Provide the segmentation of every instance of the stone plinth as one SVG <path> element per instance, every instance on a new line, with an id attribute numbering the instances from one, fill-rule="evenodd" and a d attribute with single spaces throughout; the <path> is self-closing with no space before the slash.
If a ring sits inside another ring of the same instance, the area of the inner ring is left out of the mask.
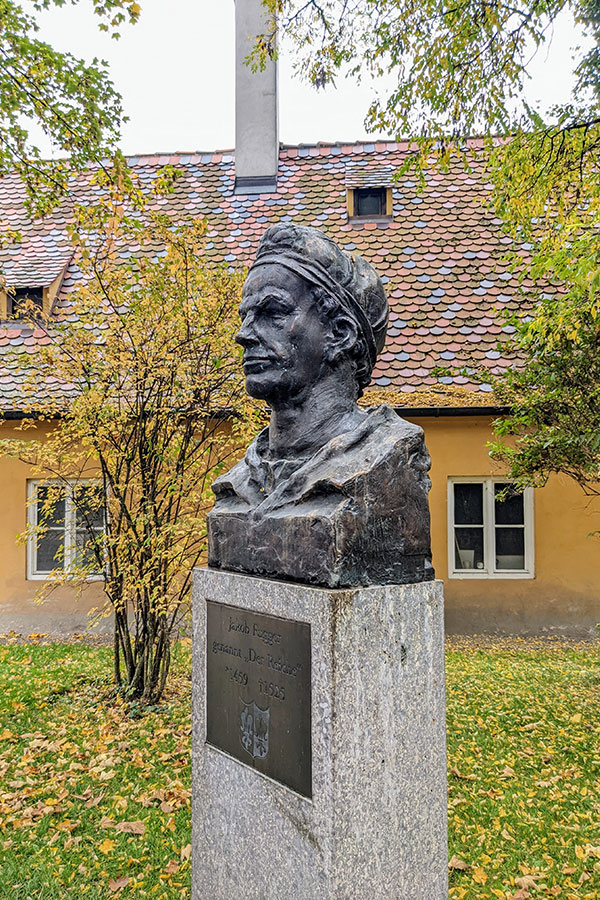
<path id="1" fill-rule="evenodd" d="M 408 900 L 448 900 L 443 611 L 443 594 L 441 582 L 334 590 L 268 580 L 214 570 L 196 570 L 194 584 L 193 885 L 193 900 Z M 310 624 L 311 664 L 312 799 L 305 797 L 206 743 L 207 600 L 233 606 L 232 622 L 244 622 L 244 610 Z"/>

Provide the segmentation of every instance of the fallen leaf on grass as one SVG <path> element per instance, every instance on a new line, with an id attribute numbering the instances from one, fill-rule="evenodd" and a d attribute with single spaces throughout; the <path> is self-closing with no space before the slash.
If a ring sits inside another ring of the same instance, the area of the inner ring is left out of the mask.
<path id="1" fill-rule="evenodd" d="M 521 887 L 517 892 L 513 894 L 510 900 L 526 900 L 532 896 L 529 891 Z"/>
<path id="2" fill-rule="evenodd" d="M 110 879 L 108 885 L 110 891 L 115 892 L 120 890 L 129 884 L 130 880 L 130 876 L 123 876 L 116 879 Z"/>
<path id="3" fill-rule="evenodd" d="M 501 833 L 502 837 L 506 840 L 508 840 L 514 842 L 515 838 L 505 829 L 503 829 Z"/>
<path id="4" fill-rule="evenodd" d="M 451 774 L 460 779 L 465 780 L 474 781 L 476 778 L 476 776 L 471 774 L 465 774 L 460 772 L 456 766 L 451 769 Z"/>
<path id="5" fill-rule="evenodd" d="M 507 765 L 500 774 L 500 776 L 498 777 L 505 779 L 509 778 L 513 778 L 515 776 L 515 772 L 511 767 Z"/>
<path id="6" fill-rule="evenodd" d="M 166 866 L 164 871 L 168 874 L 174 874 L 178 872 L 179 868 L 179 864 L 175 860 L 171 860 Z"/>
<path id="7" fill-rule="evenodd" d="M 453 870 L 464 871 L 470 867 L 467 863 L 462 860 L 455 855 L 453 855 L 448 864 L 448 869 Z"/>
<path id="8" fill-rule="evenodd" d="M 105 839 L 99 846 L 98 848 L 102 853 L 106 855 L 114 849 L 115 845 L 115 841 L 109 839 Z"/>
<path id="9" fill-rule="evenodd" d="M 74 838 L 69 836 L 65 841 L 63 845 L 63 850 L 69 850 L 71 847 L 76 846 L 82 841 L 82 836 L 78 836 Z"/>
<path id="10" fill-rule="evenodd" d="M 137 821 L 127 822 L 120 822 L 115 827 L 117 831 L 128 834 L 141 835 L 145 833 L 145 823 L 137 819 Z"/>
<path id="11" fill-rule="evenodd" d="M 536 883 L 535 878 L 530 875 L 523 875 L 525 876 L 515 878 L 515 883 L 522 889 L 535 888 L 537 887 Z"/>
<path id="12" fill-rule="evenodd" d="M 488 879 L 488 877 L 485 871 L 481 866 L 474 868 L 472 877 L 475 882 L 482 885 L 485 885 Z"/>
<path id="13" fill-rule="evenodd" d="M 182 861 L 189 860 L 191 856 L 192 848 L 191 844 L 188 844 L 181 848 L 180 854 Z"/>

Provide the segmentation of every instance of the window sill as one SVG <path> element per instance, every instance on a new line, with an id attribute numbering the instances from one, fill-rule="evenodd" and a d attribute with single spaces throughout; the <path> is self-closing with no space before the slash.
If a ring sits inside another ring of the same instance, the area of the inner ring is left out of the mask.
<path id="1" fill-rule="evenodd" d="M 531 572 L 499 572 L 489 573 L 485 571 L 481 572 L 477 571 L 456 571 L 448 574 L 448 579 L 465 580 L 531 580 L 535 578 L 535 573 Z"/>
<path id="2" fill-rule="evenodd" d="M 41 321 L 43 325 L 47 320 L 40 317 L 29 317 L 7 316 L 0 316 L 0 324 L 4 327 L 19 327 L 36 325 Z"/>
<path id="3" fill-rule="evenodd" d="M 69 580 L 64 581 L 58 578 L 51 577 L 50 573 L 34 574 L 36 573 L 28 573 L 26 577 L 26 581 L 42 581 L 51 582 L 63 586 L 72 583 L 76 583 L 74 579 L 71 583 Z M 104 581 L 104 576 L 100 574 L 98 575 L 91 575 L 84 579 L 85 583 L 100 582 Z"/>
<path id="4" fill-rule="evenodd" d="M 368 223 L 388 223 L 393 221 L 393 216 L 382 215 L 380 216 L 348 216 L 348 223 L 352 225 L 358 225 Z"/>

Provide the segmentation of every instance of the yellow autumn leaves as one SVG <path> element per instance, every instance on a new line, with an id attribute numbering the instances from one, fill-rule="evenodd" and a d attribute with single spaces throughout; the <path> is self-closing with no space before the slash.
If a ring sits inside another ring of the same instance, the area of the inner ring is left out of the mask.
<path id="1" fill-rule="evenodd" d="M 576 646 L 559 641 L 489 640 L 450 640 L 447 657 L 448 698 L 450 874 L 450 900 L 539 900 L 556 897 L 566 900 L 597 900 L 600 895 L 600 860 L 596 852 L 600 843 L 600 656 L 598 643 Z"/>

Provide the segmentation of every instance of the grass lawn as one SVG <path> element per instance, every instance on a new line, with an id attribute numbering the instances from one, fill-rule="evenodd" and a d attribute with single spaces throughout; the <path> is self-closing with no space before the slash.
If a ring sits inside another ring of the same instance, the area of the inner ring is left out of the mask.
<path id="1" fill-rule="evenodd" d="M 152 897 L 190 898 L 190 702 L 189 647 L 179 646 L 170 691 L 161 706 L 146 716 L 110 699 L 110 648 L 38 643 L 0 646 L 0 899 L 6 900 Z M 451 641 L 447 656 L 449 757 L 450 900 L 561 898 L 568 900 L 600 899 L 600 646 L 504 641 L 482 646 L 473 641 Z"/>

